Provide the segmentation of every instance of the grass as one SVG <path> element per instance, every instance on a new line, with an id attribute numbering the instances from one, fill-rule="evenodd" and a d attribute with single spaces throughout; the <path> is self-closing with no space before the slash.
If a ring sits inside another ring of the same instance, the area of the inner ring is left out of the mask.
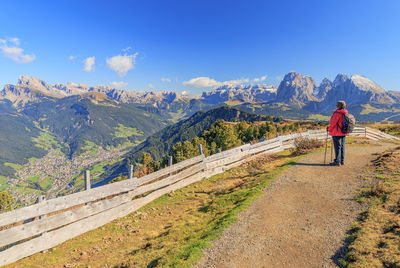
<path id="1" fill-rule="evenodd" d="M 8 188 L 8 185 L 0 185 L 0 192 Z"/>
<path id="2" fill-rule="evenodd" d="M 30 177 L 26 180 L 29 182 L 33 183 L 37 183 L 40 178 L 40 175 L 38 175 Z"/>
<path id="3" fill-rule="evenodd" d="M 127 127 L 121 124 L 118 124 L 118 127 L 115 127 L 116 132 L 111 135 L 115 136 L 117 138 L 127 138 L 131 136 L 143 136 L 144 134 L 143 132 L 138 130 L 135 128 Z"/>
<path id="4" fill-rule="evenodd" d="M 19 261 L 15 265 L 22 267 L 49 267 L 67 265 L 85 266 L 90 265 L 95 267 L 109 265 L 116 267 L 153 267 L 157 266 L 188 267 L 198 261 L 202 254 L 202 249 L 207 248 L 222 232 L 227 226 L 236 221 L 239 212 L 245 210 L 252 201 L 256 199 L 263 193 L 262 189 L 266 187 L 281 173 L 298 159 L 287 151 L 275 156 L 262 156 L 257 159 L 230 170 L 161 197 L 142 208 L 138 211 L 78 237 L 70 240 L 45 253 L 37 254 Z"/>
<path id="5" fill-rule="evenodd" d="M 99 146 L 96 144 L 90 141 L 86 140 L 85 142 L 85 146 L 82 147 L 82 150 L 86 151 L 84 152 L 90 155 L 95 155 L 98 151 Z"/>
<path id="6" fill-rule="evenodd" d="M 61 150 L 62 147 L 61 146 L 55 139 L 55 137 L 47 132 L 41 131 L 39 136 L 35 138 L 32 138 L 32 140 L 38 148 L 41 148 L 47 151 L 53 148 L 56 149 Z"/>
<path id="7" fill-rule="evenodd" d="M 41 190 L 46 191 L 48 190 L 53 182 L 53 179 L 51 177 L 47 177 L 43 179 L 38 183 L 38 184 Z"/>
<path id="8" fill-rule="evenodd" d="M 4 163 L 5 166 L 8 166 L 14 169 L 14 170 L 18 170 L 23 168 L 23 165 L 21 165 L 13 163 Z"/>
<path id="9" fill-rule="evenodd" d="M 400 137 L 400 124 L 376 124 L 372 126 L 388 134 L 395 136 Z"/>
<path id="10" fill-rule="evenodd" d="M 313 114 L 309 115 L 307 119 L 310 120 L 324 121 L 328 121 L 330 120 L 330 116 L 327 116 L 319 114 Z"/>
<path id="11" fill-rule="evenodd" d="M 382 154 L 373 161 L 366 179 L 367 183 L 360 191 L 357 197 L 359 202 L 368 204 L 368 209 L 361 213 L 357 221 L 352 224 L 352 228 L 349 230 L 347 241 L 349 245 L 347 249 L 347 253 L 341 261 L 341 265 L 345 267 L 400 267 L 400 179 L 399 175 L 400 165 L 400 146 L 394 150 Z"/>
<path id="12" fill-rule="evenodd" d="M 104 171 L 103 167 L 107 164 L 105 162 L 101 162 L 93 166 L 90 172 L 91 172 L 91 175 L 96 175 L 94 176 L 102 174 Z"/>
<path id="13" fill-rule="evenodd" d="M 366 105 L 361 105 L 364 109 L 359 113 L 362 115 L 366 115 L 372 113 L 376 113 L 387 112 L 387 110 L 383 109 L 381 109 L 374 107 L 369 104 L 364 104 Z"/>
<path id="14" fill-rule="evenodd" d="M 4 185 L 8 183 L 7 179 L 6 178 L 6 177 L 0 175 L 0 185 Z"/>

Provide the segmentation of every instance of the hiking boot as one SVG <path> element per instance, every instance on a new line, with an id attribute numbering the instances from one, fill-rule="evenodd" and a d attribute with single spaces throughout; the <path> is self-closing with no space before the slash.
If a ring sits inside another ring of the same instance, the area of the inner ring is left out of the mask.
<path id="1" fill-rule="evenodd" d="M 344 162 L 341 162 L 340 165 L 344 165 Z"/>
<path id="2" fill-rule="evenodd" d="M 337 162 L 332 162 L 328 164 L 331 166 L 340 166 L 341 164 Z"/>

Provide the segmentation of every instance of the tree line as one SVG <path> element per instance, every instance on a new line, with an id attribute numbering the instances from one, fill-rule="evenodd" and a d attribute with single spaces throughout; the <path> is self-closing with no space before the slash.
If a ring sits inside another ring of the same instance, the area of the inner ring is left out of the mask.
<path id="1" fill-rule="evenodd" d="M 161 161 L 154 161 L 150 153 L 146 152 L 143 153 L 139 163 L 136 163 L 135 167 L 134 176 L 139 177 L 146 175 L 165 167 L 168 166 L 170 156 L 172 156 L 172 164 L 180 162 L 184 160 L 192 158 L 199 155 L 199 150 L 198 145 L 201 144 L 204 156 L 207 156 L 242 145 L 243 144 L 256 142 L 263 138 L 268 139 L 281 135 L 302 131 L 312 128 L 316 128 L 320 127 L 320 123 L 299 122 L 287 122 L 275 123 L 270 121 L 264 122 L 249 122 L 245 121 L 237 122 L 226 122 L 222 120 L 218 120 L 212 124 L 210 128 L 204 131 L 198 136 L 190 140 L 175 143 L 170 153 L 163 155 Z"/>

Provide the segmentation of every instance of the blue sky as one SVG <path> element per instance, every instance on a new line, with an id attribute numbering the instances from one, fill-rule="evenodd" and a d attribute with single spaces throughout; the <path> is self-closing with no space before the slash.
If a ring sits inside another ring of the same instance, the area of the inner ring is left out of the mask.
<path id="1" fill-rule="evenodd" d="M 40 78 L 52 84 L 72 82 L 92 85 L 112 83 L 128 90 L 171 90 L 198 93 L 213 86 L 225 83 L 255 83 L 278 84 L 283 75 L 292 70 L 311 76 L 319 83 L 325 76 L 333 80 L 337 73 L 352 74 L 357 73 L 368 77 L 389 90 L 400 90 L 400 1 L 363 1 L 359 0 L 333 1 L 187 1 L 116 1 L 36 1 L 2 0 L 0 4 L 0 87 L 8 83 L 15 84 L 19 75 L 25 74 Z"/>

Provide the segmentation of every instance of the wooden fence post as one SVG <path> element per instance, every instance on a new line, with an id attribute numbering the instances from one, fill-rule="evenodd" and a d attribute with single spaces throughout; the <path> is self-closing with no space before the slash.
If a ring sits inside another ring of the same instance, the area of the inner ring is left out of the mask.
<path id="1" fill-rule="evenodd" d="M 129 165 L 129 172 L 128 179 L 132 179 L 133 177 L 133 165 Z"/>
<path id="2" fill-rule="evenodd" d="M 85 170 L 84 176 L 85 182 L 85 190 L 89 190 L 91 188 L 90 175 L 90 170 Z"/>
<path id="3" fill-rule="evenodd" d="M 203 155 L 203 153 L 202 144 L 198 144 L 199 154 L 202 155 Z"/>
<path id="4" fill-rule="evenodd" d="M 168 166 L 172 166 L 173 158 L 174 157 L 170 156 L 168 158 Z M 171 173 L 169 173 L 168 176 L 171 176 Z"/>
<path id="5" fill-rule="evenodd" d="M 45 201 L 45 197 L 44 195 L 40 195 L 38 199 L 38 203 L 41 203 Z M 41 216 L 39 216 L 39 220 L 43 219 L 45 216 L 43 215 Z M 46 251 L 48 250 L 44 250 L 40 252 L 45 253 L 48 252 Z M 45 233 L 40 233 L 40 237 L 41 236 Z"/>
<path id="6" fill-rule="evenodd" d="M 44 195 L 40 195 L 38 198 L 38 199 L 37 203 L 41 203 L 45 201 L 45 196 Z M 39 220 L 43 218 L 45 216 L 39 216 Z"/>

